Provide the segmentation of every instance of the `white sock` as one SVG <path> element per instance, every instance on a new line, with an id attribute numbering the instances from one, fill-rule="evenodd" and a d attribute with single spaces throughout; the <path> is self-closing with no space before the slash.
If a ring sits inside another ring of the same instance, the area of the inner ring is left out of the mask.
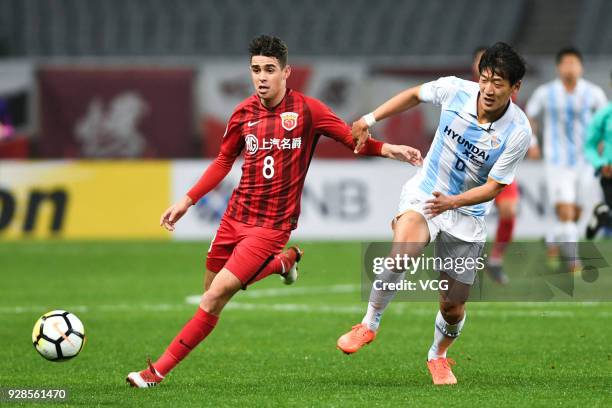
<path id="1" fill-rule="evenodd" d="M 366 324 L 370 330 L 377 331 L 380 324 L 381 317 L 388 305 L 395 295 L 397 291 L 383 290 L 375 290 L 373 286 L 371 291 L 367 311 L 362 321 L 362 323 Z M 397 273 L 385 269 L 376 279 L 388 283 L 397 283 L 404 279 L 405 272 Z"/>
<path id="2" fill-rule="evenodd" d="M 466 313 L 462 320 L 457 323 L 452 325 L 447 323 L 444 319 L 440 311 L 438 311 L 435 321 L 434 339 L 428 353 L 428 360 L 439 358 L 446 358 L 446 353 L 449 347 L 460 334 L 466 319 Z"/>

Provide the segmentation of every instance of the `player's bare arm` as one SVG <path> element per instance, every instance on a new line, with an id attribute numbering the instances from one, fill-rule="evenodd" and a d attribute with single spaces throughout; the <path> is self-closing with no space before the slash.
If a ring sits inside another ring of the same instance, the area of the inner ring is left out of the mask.
<path id="1" fill-rule="evenodd" d="M 371 137 L 366 129 L 367 136 L 359 149 L 355 149 L 355 139 L 353 138 L 352 131 L 349 126 L 326 106 L 319 101 L 311 98 L 308 102 L 316 124 L 316 129 L 323 134 L 341 143 L 359 155 L 378 156 L 405 162 L 418 166 L 422 164 L 422 157 L 419 150 L 409 146 L 384 143 Z"/>
<path id="2" fill-rule="evenodd" d="M 352 130 L 352 135 L 355 142 L 355 153 L 359 152 L 365 142 L 370 136 L 368 129 L 376 122 L 407 110 L 416 106 L 420 103 L 419 96 L 420 85 L 406 90 L 396 95 L 385 102 L 370 113 L 353 123 Z"/>
<path id="3" fill-rule="evenodd" d="M 165 210 L 160 219 L 160 226 L 164 227 L 167 231 L 174 231 L 176 222 L 181 219 L 184 214 L 186 213 L 193 203 L 192 199 L 186 195 L 180 200 L 175 203 Z"/>
<path id="4" fill-rule="evenodd" d="M 386 143 L 383 144 L 381 151 L 381 155 L 387 158 L 400 161 L 407 162 L 415 166 L 421 166 L 423 161 L 421 153 L 419 150 L 409 146 L 403 145 L 397 145 Z"/>
<path id="5" fill-rule="evenodd" d="M 531 160 L 537 160 L 541 159 L 541 150 L 537 142 L 536 142 L 529 147 L 527 154 L 527 158 Z M 532 134 L 536 136 L 538 129 L 538 122 L 535 118 L 529 117 L 529 122 L 532 130 Z"/>
<path id="6" fill-rule="evenodd" d="M 541 159 L 541 151 L 538 145 L 537 144 L 532 146 L 528 149 L 527 156 L 527 158 L 531 160 L 537 160 Z"/>
<path id="7" fill-rule="evenodd" d="M 428 200 L 425 209 L 426 215 L 432 218 L 447 210 L 460 208 L 461 207 L 474 205 L 489 201 L 493 199 L 502 191 L 506 184 L 501 184 L 490 177 L 485 184 L 475 187 L 457 195 L 445 195 L 438 191 L 431 193 L 435 198 Z"/>

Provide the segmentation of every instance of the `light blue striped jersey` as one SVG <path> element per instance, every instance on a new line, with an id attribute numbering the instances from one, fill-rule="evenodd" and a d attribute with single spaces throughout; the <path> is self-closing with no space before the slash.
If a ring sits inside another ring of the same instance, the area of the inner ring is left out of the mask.
<path id="1" fill-rule="evenodd" d="M 568 167 L 581 167 L 585 162 L 583 148 L 585 141 L 587 129 L 594 112 L 606 106 L 607 100 L 605 93 L 600 87 L 584 79 L 579 79 L 574 90 L 570 93 L 565 88 L 559 78 L 537 88 L 527 103 L 526 112 L 530 118 L 535 118 L 542 114 L 543 140 L 543 155 L 547 164 Z"/>
<path id="2" fill-rule="evenodd" d="M 449 195 L 456 195 L 484 184 L 489 177 L 503 184 L 510 184 L 513 180 L 518 165 L 524 157 L 531 142 L 531 130 L 526 115 L 516 105 L 511 102 L 502 117 L 495 122 L 487 124 L 479 124 L 477 120 L 477 103 L 479 92 L 478 83 L 453 77 L 445 77 L 423 84 L 420 89 L 419 99 L 424 102 L 428 102 L 441 106 L 440 120 L 433 142 L 421 168 L 408 183 L 429 195 L 436 191 Z M 489 211 L 492 201 L 471 206 L 462 207 L 457 211 L 474 216 L 483 216 Z"/>

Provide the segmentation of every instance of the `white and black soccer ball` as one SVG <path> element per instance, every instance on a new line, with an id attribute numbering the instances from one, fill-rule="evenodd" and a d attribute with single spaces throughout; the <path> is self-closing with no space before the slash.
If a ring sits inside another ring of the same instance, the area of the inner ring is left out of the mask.
<path id="1" fill-rule="evenodd" d="M 85 342 L 85 335 L 84 326 L 80 319 L 70 312 L 62 310 L 55 310 L 47 313 L 40 317 L 34 326 L 32 334 L 33 345 L 40 355 L 51 361 L 64 361 L 72 358 L 78 355 L 82 349 Z"/>

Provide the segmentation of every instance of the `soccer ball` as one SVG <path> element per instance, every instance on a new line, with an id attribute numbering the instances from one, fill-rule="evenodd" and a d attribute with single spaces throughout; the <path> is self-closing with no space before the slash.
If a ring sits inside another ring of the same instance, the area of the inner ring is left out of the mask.
<path id="1" fill-rule="evenodd" d="M 34 326 L 32 334 L 33 345 L 40 355 L 51 361 L 64 361 L 72 358 L 78 355 L 82 348 L 85 342 L 85 335 L 83 323 L 72 313 L 62 310 L 55 310 L 47 313 L 40 317 Z"/>

